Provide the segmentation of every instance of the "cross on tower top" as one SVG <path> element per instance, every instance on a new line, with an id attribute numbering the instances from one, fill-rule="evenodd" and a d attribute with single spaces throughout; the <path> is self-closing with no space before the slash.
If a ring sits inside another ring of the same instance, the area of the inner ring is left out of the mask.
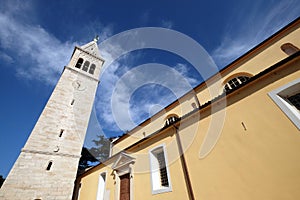
<path id="1" fill-rule="evenodd" d="M 97 43 L 99 39 L 99 36 L 97 34 L 93 40 L 93 41 Z"/>

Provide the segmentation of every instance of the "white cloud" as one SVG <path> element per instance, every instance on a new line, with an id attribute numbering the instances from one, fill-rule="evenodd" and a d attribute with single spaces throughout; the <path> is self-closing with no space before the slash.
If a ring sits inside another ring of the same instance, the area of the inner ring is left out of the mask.
<path id="1" fill-rule="evenodd" d="M 116 73 L 123 61 L 119 61 L 106 68 L 101 78 L 101 82 L 97 97 L 96 109 L 98 110 L 102 120 L 101 124 L 104 128 L 116 131 L 120 129 L 124 131 L 130 130 L 147 118 L 151 116 L 156 112 L 166 106 L 192 88 L 192 86 L 198 81 L 195 79 L 190 77 L 189 74 L 188 66 L 180 63 L 173 67 L 163 66 L 157 66 L 156 63 L 143 65 L 132 68 L 129 66 L 123 66 L 124 70 L 124 73 Z M 105 57 L 109 58 L 112 57 L 108 55 Z M 117 52 L 119 47 L 115 48 Z M 109 109 L 108 106 L 112 106 Z M 111 99 L 113 95 L 113 100 Z"/>
<path id="2" fill-rule="evenodd" d="M 269 12 L 260 13 L 262 12 L 261 6 L 268 6 L 260 4 L 263 2 L 256 2 L 252 4 L 252 7 L 247 7 L 247 14 L 244 10 L 240 11 L 240 14 L 235 15 L 228 25 L 227 29 L 224 34 L 223 39 L 221 43 L 212 53 L 212 57 L 219 67 L 224 67 L 238 57 L 245 53 L 259 43 L 277 31 L 289 22 L 299 16 L 300 10 L 300 3 L 296 0 L 292 0 L 290 1 L 277 1 L 269 5 L 270 6 Z"/>
<path id="3" fill-rule="evenodd" d="M 64 65 L 66 65 L 71 54 L 74 43 L 62 43 L 54 36 L 50 34 L 44 29 L 37 25 L 33 25 L 22 23 L 8 13 L 0 13 L 0 35 L 1 49 L 4 51 L 10 52 L 10 54 L 6 54 L 6 58 L 10 58 L 10 60 L 16 58 L 22 62 L 17 65 L 14 65 L 17 75 L 29 79 L 36 79 L 51 84 L 55 84 Z"/>
<path id="4" fill-rule="evenodd" d="M 0 59 L 10 63 L 14 60 L 20 62 L 13 66 L 17 76 L 23 78 L 33 80 L 38 80 L 48 84 L 54 85 L 57 81 L 61 72 L 62 72 L 64 66 L 68 64 L 68 63 L 76 42 L 67 41 L 63 42 L 39 25 L 28 22 L 22 18 L 33 6 L 29 4 L 23 4 L 23 2 L 15 1 L 6 1 L 5 5 L 7 9 L 3 12 L 0 13 L 0 42 L 2 51 L 9 52 L 10 53 L 0 53 Z M 105 39 L 111 35 L 112 31 L 110 27 L 101 26 L 102 30 L 100 34 L 101 39 Z"/>
<path id="5" fill-rule="evenodd" d="M 150 17 L 150 11 L 148 10 L 144 11 L 143 12 L 140 16 L 140 19 L 139 19 L 141 23 L 142 26 L 146 26 L 148 24 Z"/>
<path id="6" fill-rule="evenodd" d="M 162 20 L 161 22 L 161 26 L 165 28 L 172 29 L 174 25 L 175 24 L 171 21 L 167 20 Z"/>
<path id="7" fill-rule="evenodd" d="M 3 60 L 4 62 L 9 64 L 14 62 L 13 58 L 5 53 L 4 52 L 0 52 L 0 60 Z"/>
<path id="8" fill-rule="evenodd" d="M 133 72 L 132 66 L 136 58 L 129 55 L 125 55 L 108 66 L 107 63 L 111 63 L 115 57 L 125 51 L 117 44 L 106 44 L 104 49 L 100 49 L 101 56 L 106 60 L 97 95 L 95 105 L 99 120 L 102 128 L 118 131 L 119 127 L 124 130 L 129 130 L 142 121 L 170 103 L 177 97 L 182 95 L 197 84 L 198 80 L 192 77 L 187 64 L 178 63 L 174 66 L 170 66 L 168 71 L 163 72 L 147 69 L 140 72 Z M 0 58 L 8 63 L 22 61 L 26 62 L 22 65 L 14 65 L 17 76 L 32 80 L 39 80 L 47 84 L 55 84 L 62 70 L 63 66 L 67 64 L 76 42 L 69 41 L 63 42 L 39 25 L 24 22 L 24 19 L 19 19 L 20 13 L 31 8 L 29 4 L 24 7 L 19 3 L 16 7 L 12 6 L 5 12 L 0 12 L 0 41 L 2 52 L 0 52 Z M 239 56 L 280 28 L 299 13 L 299 9 L 291 9 L 296 6 L 297 1 L 282 1 L 271 8 L 271 12 L 265 15 L 262 21 L 260 19 L 261 15 L 254 9 L 248 13 L 240 16 L 239 19 L 243 18 L 243 26 L 239 29 L 229 27 L 220 46 L 214 50 L 213 57 L 219 65 L 223 66 Z M 107 26 L 105 27 L 99 23 L 95 22 L 89 25 L 91 29 L 98 24 L 102 27 L 99 35 L 102 40 L 107 38 L 112 35 L 112 27 Z M 129 78 L 116 89 L 116 84 L 127 71 Z M 174 24 L 170 21 L 164 20 L 161 22 L 163 27 L 172 28 Z M 141 80 L 151 80 L 153 84 L 143 87 L 144 82 Z M 111 99 L 113 91 L 117 101 L 112 105 Z M 120 120 L 118 126 L 115 122 L 116 114 Z M 111 109 L 113 105 L 118 113 L 113 113 Z M 132 119 L 132 123 L 128 123 L 128 116 Z M 176 79 L 176 87 L 171 86 Z M 165 93 L 165 88 L 173 90 Z M 137 89 L 143 86 L 142 92 Z M 175 70 L 179 73 L 174 73 L 171 69 Z M 97 32 L 95 29 L 89 32 Z M 190 88 L 185 86 L 190 84 Z M 131 93 L 136 90 L 137 93 Z"/>
<path id="9" fill-rule="evenodd" d="M 190 69 L 186 64 L 178 63 L 174 66 L 174 69 L 178 71 L 181 75 L 185 77 L 186 79 L 190 84 L 190 85 L 194 87 L 195 85 L 199 83 L 199 80 L 194 78 L 190 76 L 191 74 L 190 70 L 189 72 Z"/>

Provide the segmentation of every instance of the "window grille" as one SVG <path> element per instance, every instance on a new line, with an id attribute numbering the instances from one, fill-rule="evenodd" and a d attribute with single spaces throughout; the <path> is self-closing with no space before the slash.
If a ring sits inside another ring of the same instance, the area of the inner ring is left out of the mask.
<path id="1" fill-rule="evenodd" d="M 300 93 L 298 93 L 294 95 L 287 98 L 291 103 L 291 105 L 292 103 L 294 107 L 295 106 L 299 111 L 300 109 Z"/>
<path id="2" fill-rule="evenodd" d="M 162 146 L 157 147 L 154 149 L 149 151 L 150 155 L 150 162 L 151 176 L 152 190 L 152 194 L 155 194 L 172 191 L 171 183 L 170 179 L 169 170 L 167 164 L 168 163 L 164 145 L 160 145 Z"/>
<path id="3" fill-rule="evenodd" d="M 169 126 L 169 125 L 173 124 L 179 120 L 180 119 L 176 116 L 173 116 L 169 117 L 166 121 L 165 126 Z"/>
<path id="4" fill-rule="evenodd" d="M 169 187 L 168 178 L 166 166 L 164 154 L 164 152 L 162 151 L 158 153 L 157 154 L 156 156 L 159 164 L 159 168 L 160 176 L 161 186 Z"/>
<path id="5" fill-rule="evenodd" d="M 236 77 L 230 80 L 226 83 L 224 87 L 224 91 L 227 92 L 237 87 L 245 82 L 249 80 L 249 77 L 245 76 L 240 76 Z"/>

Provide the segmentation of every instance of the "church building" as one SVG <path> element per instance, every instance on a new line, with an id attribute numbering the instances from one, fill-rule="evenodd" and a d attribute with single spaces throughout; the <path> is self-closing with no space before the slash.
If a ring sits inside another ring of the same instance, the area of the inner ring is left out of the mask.
<path id="1" fill-rule="evenodd" d="M 110 156 L 106 161 L 85 171 L 77 177 L 73 200 L 85 200 L 89 199 L 102 200 L 159 200 L 164 199 L 181 200 L 185 199 L 224 200 L 240 199 L 247 200 L 259 199 L 270 200 L 294 200 L 300 198 L 300 54 L 300 18 L 294 21 L 270 37 L 224 68 L 220 72 L 199 85 L 168 106 L 127 133 L 112 141 Z"/>
<path id="2" fill-rule="evenodd" d="M 100 56 L 96 40 L 80 47 L 75 48 L 69 64 L 65 67 L 59 80 L 32 132 L 0 191 L 0 199 L 9 200 L 43 200 L 47 199 L 78 200 L 157 200 L 165 199 L 180 200 L 229 200 L 236 199 L 251 200 L 255 199 L 274 200 L 294 200 L 300 198 L 300 34 L 300 18 L 298 18 L 225 67 L 218 73 L 203 82 L 151 117 L 120 137 L 112 139 L 109 159 L 84 171 L 76 177 L 77 167 L 91 112 L 102 66 L 104 61 Z"/>

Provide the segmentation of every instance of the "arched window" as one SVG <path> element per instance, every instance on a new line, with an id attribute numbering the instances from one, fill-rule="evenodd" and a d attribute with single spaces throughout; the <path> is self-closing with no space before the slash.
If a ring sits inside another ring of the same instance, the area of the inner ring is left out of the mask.
<path id="1" fill-rule="evenodd" d="M 87 72 L 89 67 L 90 63 L 89 61 L 85 61 L 85 62 L 82 69 L 83 71 Z"/>
<path id="2" fill-rule="evenodd" d="M 175 123 L 181 119 L 176 115 L 172 115 L 168 117 L 165 123 L 165 126 L 168 126 Z"/>
<path id="3" fill-rule="evenodd" d="M 243 83 L 249 80 L 249 77 L 247 76 L 240 76 L 236 77 L 230 80 L 226 83 L 224 87 L 224 91 L 227 92 L 237 87 Z"/>
<path id="4" fill-rule="evenodd" d="M 292 44 L 290 43 L 286 43 L 281 46 L 281 50 L 287 54 L 287 55 L 291 55 L 297 52 L 298 50 L 299 52 L 299 48 L 298 48 Z"/>
<path id="5" fill-rule="evenodd" d="M 90 75 L 91 74 L 95 74 L 94 73 L 96 67 L 95 64 L 92 64 L 89 70 Z"/>
<path id="6" fill-rule="evenodd" d="M 75 66 L 75 67 L 80 69 L 82 65 L 83 61 L 83 59 L 81 58 L 79 58 Z"/>

